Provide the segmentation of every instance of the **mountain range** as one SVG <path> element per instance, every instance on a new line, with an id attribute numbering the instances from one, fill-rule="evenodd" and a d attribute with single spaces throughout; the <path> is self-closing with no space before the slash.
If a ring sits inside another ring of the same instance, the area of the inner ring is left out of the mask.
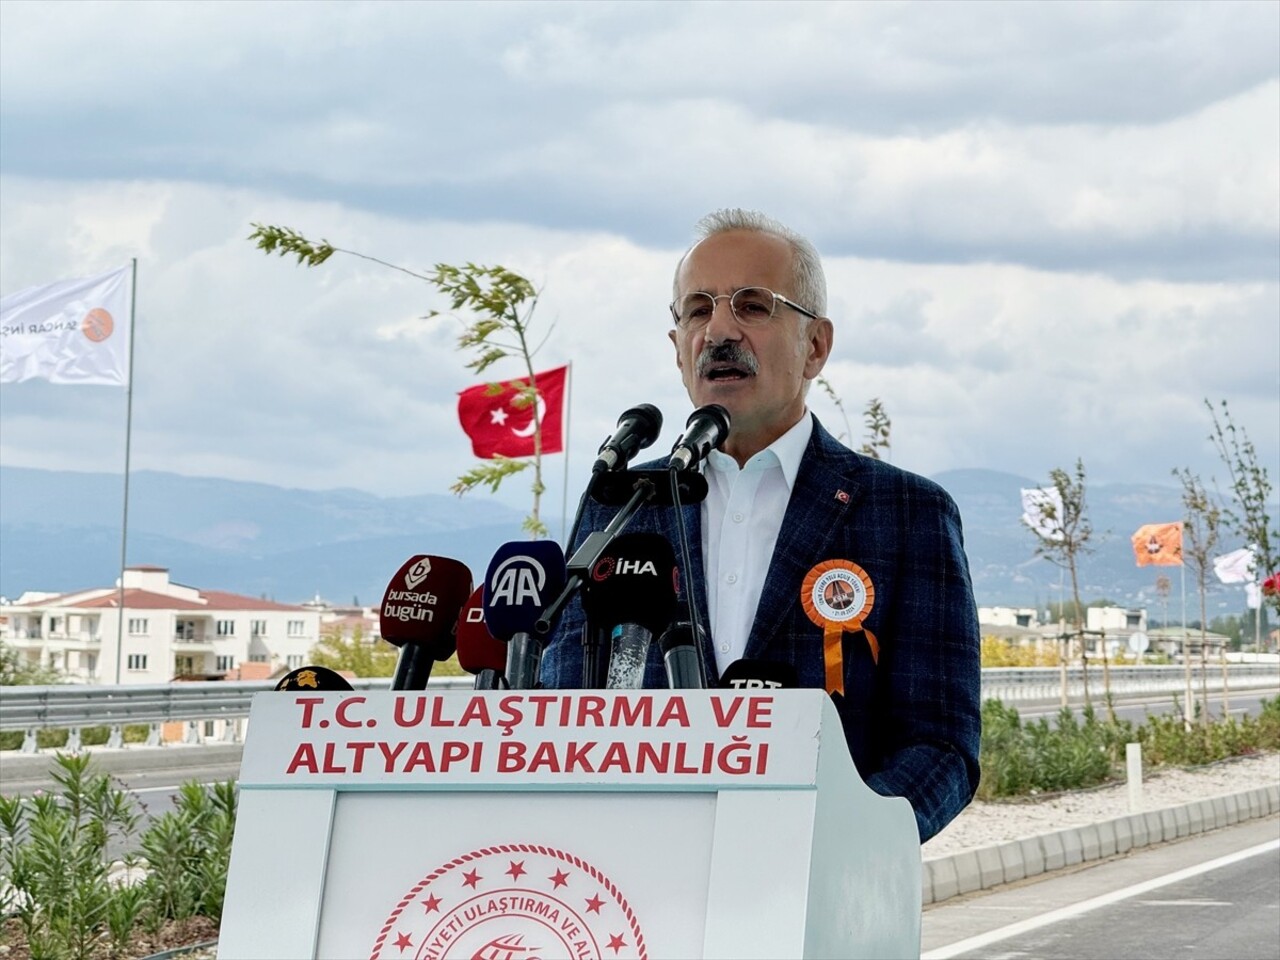
<path id="1" fill-rule="evenodd" d="M 383 497 L 352 489 L 314 491 L 145 470 L 130 474 L 128 563 L 166 566 L 176 582 L 296 603 L 318 596 L 333 603 L 377 604 L 390 577 L 409 555 L 427 553 L 458 558 L 480 578 L 499 544 L 521 537 L 523 513 L 483 495 Z M 0 595 L 13 599 L 26 590 L 58 592 L 114 584 L 119 571 L 122 512 L 122 475 L 0 466 Z M 980 605 L 1043 606 L 1058 599 L 1059 569 L 1035 555 L 1035 538 L 1021 523 L 1020 489 L 1043 483 L 1008 473 L 971 469 L 944 472 L 933 478 L 953 495 L 960 507 L 976 597 Z M 1177 568 L 1137 568 L 1128 538 L 1142 524 L 1179 520 L 1183 515 L 1180 489 L 1170 485 L 1098 485 L 1086 488 L 1088 514 L 1094 529 L 1095 551 L 1079 561 L 1082 599 L 1153 606 L 1156 575 L 1166 572 L 1175 583 L 1171 608 L 1179 604 Z M 1243 610 L 1243 589 L 1213 585 L 1209 616 Z M 560 517 L 545 518 L 553 531 L 560 530 Z M 1188 576 L 1188 602 L 1193 609 L 1194 585 Z M 1228 538 L 1221 553 L 1240 545 Z"/>

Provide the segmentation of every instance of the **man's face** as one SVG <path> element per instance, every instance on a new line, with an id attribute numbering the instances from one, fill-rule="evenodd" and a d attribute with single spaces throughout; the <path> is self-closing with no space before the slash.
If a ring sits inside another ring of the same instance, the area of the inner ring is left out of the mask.
<path id="1" fill-rule="evenodd" d="M 832 325 L 828 319 L 812 320 L 780 303 L 772 319 L 759 326 L 744 326 L 734 317 L 727 298 L 719 300 L 708 324 L 691 331 L 678 327 L 669 334 L 676 348 L 676 361 L 689 396 L 695 407 L 716 403 L 726 407 L 731 417 L 730 439 L 724 450 L 742 461 L 770 444 L 798 421 L 804 412 L 807 383 L 819 374 L 831 349 Z M 676 296 L 701 291 L 716 296 L 731 294 L 744 287 L 759 285 L 795 301 L 791 249 L 783 239 L 754 231 L 734 231 L 711 236 L 694 247 L 680 268 Z M 723 359 L 736 352 L 754 358 L 754 364 Z"/>

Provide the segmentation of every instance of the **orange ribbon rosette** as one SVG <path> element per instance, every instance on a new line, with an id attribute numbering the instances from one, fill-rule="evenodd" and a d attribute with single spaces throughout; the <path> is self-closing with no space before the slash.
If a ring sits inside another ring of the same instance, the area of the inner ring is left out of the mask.
<path id="1" fill-rule="evenodd" d="M 874 663 L 878 663 L 878 643 L 873 634 L 862 626 L 874 603 L 874 587 L 869 576 L 859 565 L 847 560 L 828 560 L 815 565 L 805 576 L 801 590 L 801 603 L 810 620 L 823 629 L 824 641 L 823 646 L 825 685 L 828 693 L 844 693 L 844 677 L 842 643 L 843 632 L 862 630 L 867 638 Z"/>

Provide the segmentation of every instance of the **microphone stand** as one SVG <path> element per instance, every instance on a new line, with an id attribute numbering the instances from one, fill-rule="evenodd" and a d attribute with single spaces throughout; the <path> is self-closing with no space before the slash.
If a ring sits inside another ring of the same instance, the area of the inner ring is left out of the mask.
<path id="1" fill-rule="evenodd" d="M 634 483 L 632 496 L 604 530 L 591 533 L 567 563 L 569 577 L 561 594 L 548 606 L 534 626 L 534 633 L 545 646 L 550 634 L 554 620 L 613 541 L 644 503 L 654 496 L 656 488 L 648 478 L 642 477 Z M 596 632 L 589 624 L 585 624 L 583 632 L 583 689 L 596 689 L 600 648 Z"/>
<path id="2" fill-rule="evenodd" d="M 698 654 L 698 664 L 703 687 L 707 687 L 707 680 L 709 673 L 705 658 L 703 639 L 706 633 L 699 620 L 698 609 L 694 594 L 689 541 L 683 515 L 683 507 L 680 497 L 679 471 L 673 464 L 669 471 L 672 498 L 681 553 L 683 587 L 685 592 L 686 608 L 696 649 Z"/>

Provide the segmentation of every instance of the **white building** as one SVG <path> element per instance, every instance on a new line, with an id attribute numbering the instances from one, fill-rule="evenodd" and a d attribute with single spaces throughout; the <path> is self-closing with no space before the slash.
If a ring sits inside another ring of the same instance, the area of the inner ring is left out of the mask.
<path id="1" fill-rule="evenodd" d="M 125 568 L 123 580 L 123 615 L 120 610 L 121 586 L 91 588 L 67 594 L 27 593 L 0 608 L 0 639 L 29 662 L 53 668 L 74 682 L 115 683 L 117 641 L 121 649 L 120 683 L 166 683 L 176 678 L 213 679 L 230 674 L 246 663 L 267 664 L 271 670 L 303 666 L 320 636 L 320 611 L 308 606 L 282 604 L 221 591 L 200 589 L 171 582 L 168 569 L 149 565 Z"/>

